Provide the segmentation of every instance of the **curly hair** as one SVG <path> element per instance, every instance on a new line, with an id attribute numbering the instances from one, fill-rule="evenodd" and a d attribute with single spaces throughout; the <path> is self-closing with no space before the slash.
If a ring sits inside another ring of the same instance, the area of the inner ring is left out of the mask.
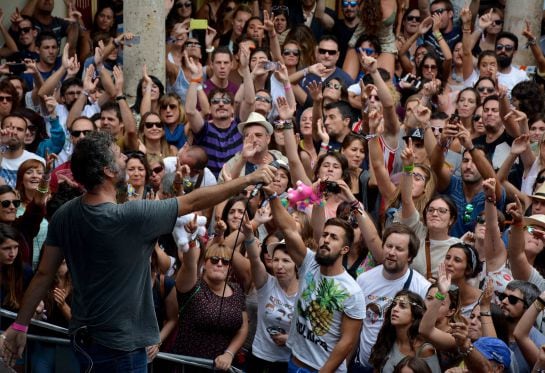
<path id="1" fill-rule="evenodd" d="M 414 343 L 419 335 L 419 325 L 425 312 L 426 308 L 424 301 L 418 294 L 408 290 L 401 290 L 395 294 L 394 300 L 387 308 L 384 315 L 384 322 L 378 334 L 376 342 L 371 351 L 369 361 L 379 372 L 387 360 L 388 356 L 396 341 L 396 327 L 391 322 L 391 314 L 395 304 L 395 299 L 403 296 L 408 298 L 410 304 L 412 320 L 411 324 L 407 330 L 407 335 L 412 349 L 414 349 Z"/>
<path id="2" fill-rule="evenodd" d="M 113 147 L 115 144 L 115 140 L 109 133 L 103 132 L 92 132 L 79 141 L 75 147 L 71 160 L 71 170 L 76 181 L 81 184 L 89 191 L 94 189 L 106 181 L 106 176 L 104 173 L 104 168 L 108 168 L 117 173 L 121 172 L 117 164 Z"/>
<path id="3" fill-rule="evenodd" d="M 360 2 L 361 20 L 362 25 L 365 25 L 365 30 L 367 34 L 377 36 L 377 35 L 382 24 L 383 13 L 382 15 L 381 0 L 364 0 Z"/>

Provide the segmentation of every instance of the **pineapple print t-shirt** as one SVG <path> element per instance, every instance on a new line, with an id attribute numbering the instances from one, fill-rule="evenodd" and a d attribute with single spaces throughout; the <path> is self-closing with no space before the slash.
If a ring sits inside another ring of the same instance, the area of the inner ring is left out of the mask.
<path id="1" fill-rule="evenodd" d="M 341 275 L 327 276 L 321 274 L 320 267 L 316 262 L 312 251 L 307 248 L 307 253 L 299 271 L 300 284 L 299 289 L 299 297 L 296 302 L 295 309 L 295 316 L 292 321 L 288 341 L 288 345 L 291 349 L 294 356 L 302 362 L 318 370 L 324 365 L 341 336 L 341 324 L 343 313 L 353 319 L 363 319 L 365 314 L 365 305 L 362 291 L 354 279 L 345 271 Z M 343 361 L 336 372 L 346 372 L 346 365 Z"/>

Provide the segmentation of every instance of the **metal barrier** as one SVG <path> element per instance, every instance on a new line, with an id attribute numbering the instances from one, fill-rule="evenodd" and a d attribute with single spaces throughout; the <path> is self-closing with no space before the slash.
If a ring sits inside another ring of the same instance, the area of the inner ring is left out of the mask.
<path id="1" fill-rule="evenodd" d="M 209 359 L 205 359 L 189 356 L 179 355 L 170 353 L 160 352 L 156 355 L 156 359 L 160 359 L 180 364 L 201 367 L 213 370 L 213 361 Z M 63 345 L 70 345 L 70 340 L 61 338 L 47 336 L 43 336 L 31 334 L 27 334 L 27 338 L 31 340 Z M 52 324 L 43 321 L 32 319 L 30 324 L 43 328 L 67 335 L 68 335 L 68 329 Z M 16 313 L 0 308 L 0 317 L 7 317 L 11 319 L 15 319 L 17 315 Z M 238 373 L 244 373 L 243 371 L 232 366 L 227 372 Z M 182 372 L 184 372 L 184 366 L 182 366 Z"/>

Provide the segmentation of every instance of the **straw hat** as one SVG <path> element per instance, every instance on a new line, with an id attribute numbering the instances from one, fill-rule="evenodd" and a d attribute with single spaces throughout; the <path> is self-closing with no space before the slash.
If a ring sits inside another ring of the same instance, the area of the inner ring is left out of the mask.
<path id="1" fill-rule="evenodd" d="M 248 125 L 253 125 L 258 124 L 262 126 L 266 129 L 268 134 L 270 135 L 272 134 L 274 130 L 272 125 L 268 122 L 264 116 L 256 112 L 255 112 L 250 113 L 250 114 L 245 122 L 242 122 L 237 125 L 238 131 L 242 134 L 243 134 L 244 128 Z"/>

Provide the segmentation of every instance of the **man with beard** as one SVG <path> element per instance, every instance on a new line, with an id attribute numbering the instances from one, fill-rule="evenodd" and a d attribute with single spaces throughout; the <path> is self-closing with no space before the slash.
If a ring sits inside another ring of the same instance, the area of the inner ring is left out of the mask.
<path id="1" fill-rule="evenodd" d="M 82 371 L 111 372 L 121 370 L 125 372 L 145 372 L 147 365 L 146 346 L 158 344 L 160 340 L 153 304 L 152 286 L 149 261 L 158 237 L 172 232 L 178 216 L 210 207 L 234 195 L 249 185 L 270 183 L 274 175 L 272 169 L 265 167 L 250 175 L 219 185 L 199 189 L 182 196 L 159 201 L 141 200 L 119 205 L 115 202 L 118 182 L 124 182 L 126 157 L 120 150 L 112 136 L 103 132 L 92 132 L 78 142 L 73 154 L 71 168 L 76 181 L 84 185 L 86 191 L 83 195 L 68 202 L 57 211 L 51 220 L 40 266 L 26 292 L 16 320 L 0 339 L 0 355 L 12 366 L 24 350 L 28 326 L 38 304 L 46 295 L 62 261 L 66 259 L 73 285 L 72 314 L 70 329 L 72 343 Z M 73 222 L 91 222 L 79 224 Z"/>
<path id="2" fill-rule="evenodd" d="M 460 237 L 469 230 L 473 230 L 476 219 L 484 210 L 485 202 L 497 204 L 498 209 L 503 210 L 506 196 L 505 191 L 498 180 L 496 184 L 496 200 L 485 197 L 482 186 L 483 179 L 496 178 L 494 170 L 482 149 L 473 145 L 469 131 L 459 121 L 457 124 L 448 123 L 441 133 L 441 137 L 432 151 L 431 160 L 431 166 L 437 177 L 437 191 L 450 196 L 455 203 L 458 211 L 458 216 L 450 231 L 450 236 Z M 450 169 L 445 166 L 445 151 L 453 139 L 457 137 L 464 149 L 462 155 L 461 177 L 451 174 Z"/>
<path id="3" fill-rule="evenodd" d="M 44 31 L 37 36 L 36 44 L 38 49 L 39 59 L 36 64 L 36 68 L 44 81 L 47 79 L 62 66 L 61 60 L 58 56 L 59 50 L 59 45 L 53 33 Z M 27 87 L 34 87 L 34 76 L 30 73 L 25 73 L 22 75 L 25 80 Z"/>
<path id="4" fill-rule="evenodd" d="M 439 56 L 441 60 L 444 60 L 444 56 L 441 50 L 439 43 L 440 39 L 443 38 L 452 51 L 457 43 L 462 40 L 462 28 L 454 23 L 454 9 L 450 0 L 435 0 L 430 5 L 429 12 L 434 19 L 434 21 L 440 21 L 439 33 L 434 33 L 431 28 L 424 36 L 424 43 L 429 46 L 432 47 L 435 54 Z M 428 13 L 425 9 L 423 13 L 427 14 Z"/>
<path id="5" fill-rule="evenodd" d="M 27 128 L 27 122 L 23 117 L 15 114 L 10 114 L 3 118 L 1 124 L 1 135 L 2 158 L 0 172 L 0 176 L 4 179 L 7 184 L 13 188 L 16 186 L 17 172 L 21 164 L 28 159 L 37 159 L 45 165 L 45 160 L 41 157 L 24 149 L 24 139 Z"/>
<path id="6" fill-rule="evenodd" d="M 430 283 L 419 273 L 408 267 L 417 254 L 420 245 L 418 237 L 409 227 L 403 224 L 395 223 L 386 228 L 383 234 L 383 251 L 384 257 L 383 264 L 363 273 L 356 280 L 363 293 L 366 306 L 366 315 L 361 333 L 359 353 L 355 358 L 356 372 L 373 372 L 373 368 L 369 362 L 370 353 L 383 323 L 385 311 L 397 292 L 402 289 L 409 290 L 418 294 L 424 298 Z"/>
<path id="7" fill-rule="evenodd" d="M 298 268 L 299 284 L 299 295 L 295 314 L 292 319 L 288 342 L 292 352 L 287 371 L 303 371 L 346 372 L 345 360 L 357 343 L 365 310 L 365 305 L 361 290 L 342 265 L 343 256 L 347 254 L 353 243 L 354 235 L 352 227 L 343 219 L 333 218 L 326 220 L 316 253 L 307 248 L 298 230 L 296 221 L 283 206 L 276 193 L 268 186 L 264 190 L 269 199 L 274 222 L 284 235 L 288 253 Z"/>
<path id="8" fill-rule="evenodd" d="M 508 94 L 510 95 L 511 90 L 517 83 L 529 79 L 525 72 L 512 65 L 512 61 L 515 54 L 518 49 L 518 38 L 514 33 L 503 31 L 498 34 L 496 38 L 496 52 L 499 68 L 497 75 L 499 84 L 508 87 Z"/>
<path id="9" fill-rule="evenodd" d="M 336 66 L 342 66 L 345 58 L 348 47 L 348 42 L 356 29 L 360 21 L 358 16 L 358 12 L 360 1 L 358 0 L 352 0 L 348 1 L 341 1 L 342 7 L 343 19 L 336 19 L 334 26 L 332 30 L 332 34 L 337 36 L 339 43 L 339 49 L 340 55 Z"/>
<path id="10" fill-rule="evenodd" d="M 474 139 L 474 144 L 478 146 L 482 146 L 488 159 L 491 159 L 493 168 L 497 171 L 506 159 L 508 157 L 513 139 L 507 132 L 500 115 L 500 100 L 497 95 L 487 96 L 483 103 L 483 122 L 485 129 L 485 134 Z"/>

